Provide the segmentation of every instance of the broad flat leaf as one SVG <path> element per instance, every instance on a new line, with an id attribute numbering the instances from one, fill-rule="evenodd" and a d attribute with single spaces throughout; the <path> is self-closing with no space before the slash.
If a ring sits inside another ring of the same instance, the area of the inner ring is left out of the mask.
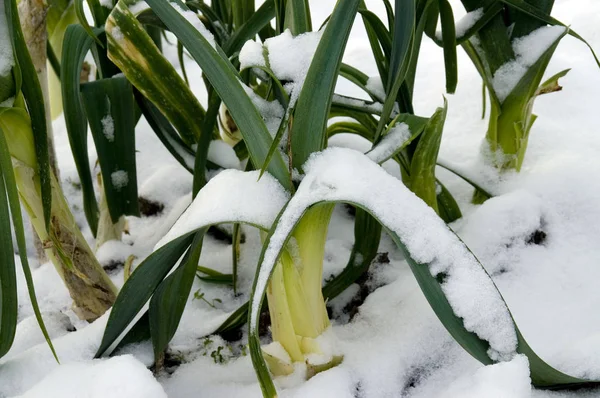
<path id="1" fill-rule="evenodd" d="M 85 57 L 92 45 L 93 40 L 85 31 L 81 25 L 71 25 L 66 29 L 63 45 L 63 55 L 61 65 L 61 87 L 65 122 L 71 149 L 81 184 L 83 197 L 83 206 L 86 218 L 93 234 L 96 234 L 98 226 L 98 206 L 95 195 L 92 175 L 90 169 L 90 163 L 87 144 L 87 119 L 80 95 L 80 75 Z"/>
<path id="2" fill-rule="evenodd" d="M 134 101 L 132 87 L 125 77 L 113 77 L 115 78 L 97 80 L 83 85 L 81 93 L 97 151 L 102 174 L 104 189 L 112 221 L 116 223 L 121 216 L 128 215 L 139 216 L 135 146 Z"/>
<path id="3" fill-rule="evenodd" d="M 161 53 L 141 24 L 121 0 L 111 13 L 107 21 L 106 29 L 108 41 L 108 56 L 121 70 L 132 84 L 162 112 L 177 130 L 185 143 L 190 146 L 195 144 L 199 140 L 202 133 L 201 126 L 205 111 L 184 81 L 169 62 Z"/>
<path id="4" fill-rule="evenodd" d="M 326 144 L 326 131 L 331 103 L 344 51 L 359 4 L 359 0 L 339 0 L 324 31 L 310 66 L 295 108 L 294 119 L 291 131 L 292 153 L 292 163 L 294 168 L 300 170 L 303 164 L 313 152 L 323 149 Z"/>

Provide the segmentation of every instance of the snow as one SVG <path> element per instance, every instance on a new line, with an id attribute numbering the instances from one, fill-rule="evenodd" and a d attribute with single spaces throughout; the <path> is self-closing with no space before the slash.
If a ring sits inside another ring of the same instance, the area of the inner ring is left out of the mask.
<path id="1" fill-rule="evenodd" d="M 105 137 L 109 142 L 113 142 L 114 141 L 115 133 L 115 129 L 114 120 L 110 114 L 105 116 L 101 119 L 101 121 L 103 134 Z"/>
<path id="2" fill-rule="evenodd" d="M 259 179 L 260 171 L 244 172 L 236 170 L 225 170 L 209 181 L 206 185 L 198 194 L 192 203 L 171 229 L 156 246 L 156 249 L 176 238 L 203 226 L 223 223 L 242 222 L 268 229 L 290 196 L 281 185 L 267 172 Z M 234 186 L 236 191 L 231 191 Z"/>
<path id="3" fill-rule="evenodd" d="M 224 168 L 233 169 L 240 169 L 241 167 L 240 162 L 231 146 L 221 140 L 213 140 L 210 144 L 208 154 L 208 160 L 219 165 Z"/>
<path id="4" fill-rule="evenodd" d="M 123 264 L 126 260 L 132 253 L 132 247 L 129 245 L 117 240 L 110 240 L 105 242 L 97 249 L 96 253 L 96 257 L 101 265 L 106 266 L 111 265 L 111 263 L 119 263 Z"/>
<path id="5" fill-rule="evenodd" d="M 183 17 L 204 37 L 213 48 L 216 48 L 216 43 L 213 35 L 204 25 L 200 20 L 197 14 L 190 10 L 185 10 L 176 3 L 170 1 L 170 5 Z"/>
<path id="6" fill-rule="evenodd" d="M 529 375 L 529 364 L 527 358 L 523 355 L 519 355 L 509 362 L 501 363 L 485 367 L 477 370 L 474 374 L 460 378 L 449 385 L 447 390 L 439 396 L 441 398 L 477 398 L 481 397 L 492 398 L 527 398 L 531 397 L 531 388 Z"/>
<path id="7" fill-rule="evenodd" d="M 282 34 L 265 40 L 264 47 L 268 55 L 268 65 L 271 69 L 276 77 L 281 81 L 290 81 L 286 86 L 290 92 L 290 97 L 291 105 L 295 103 L 299 95 L 310 66 L 310 64 L 323 32 L 307 32 L 294 37 L 288 28 Z M 260 43 L 250 41 L 245 44 L 240 53 L 240 62 L 244 67 L 257 66 L 265 66 L 265 61 L 262 48 L 259 48 Z"/>
<path id="8" fill-rule="evenodd" d="M 381 163 L 387 160 L 397 152 L 411 137 L 411 132 L 409 126 L 404 123 L 399 123 L 390 129 L 390 130 L 382 139 L 367 155 L 370 159 L 376 163 Z"/>
<path id="9" fill-rule="evenodd" d="M 106 8 L 111 9 L 113 8 L 114 4 L 113 5 L 113 0 L 99 0 L 100 5 Z"/>
<path id="10" fill-rule="evenodd" d="M 386 96 L 385 91 L 381 79 L 378 75 L 376 76 L 370 76 L 367 81 L 366 87 L 370 92 L 376 96 L 378 100 L 383 101 L 384 101 Z"/>
<path id="11" fill-rule="evenodd" d="M 146 10 L 150 8 L 146 1 L 137 1 L 135 4 L 129 5 L 129 11 L 135 15 L 137 15 Z"/>
<path id="12" fill-rule="evenodd" d="M 123 170 L 119 170 L 112 173 L 111 174 L 111 180 L 112 184 L 115 188 L 115 189 L 119 190 L 123 188 L 128 185 L 129 181 L 128 173 Z"/>
<path id="13" fill-rule="evenodd" d="M 0 103 L 0 107 L 9 107 L 9 108 L 13 106 L 15 99 L 14 97 L 10 97 L 5 100 L 1 102 Z"/>
<path id="14" fill-rule="evenodd" d="M 110 25 L 110 29 L 108 33 L 118 42 L 122 41 L 124 38 L 124 36 L 121 30 L 118 26 L 112 25 Z"/>
<path id="15" fill-rule="evenodd" d="M 335 93 L 332 100 L 336 103 L 353 107 L 363 108 L 370 112 L 377 113 L 382 112 L 383 108 L 383 104 L 378 102 L 372 103 L 368 103 L 365 101 L 352 98 L 346 97 L 336 94 Z"/>
<path id="16" fill-rule="evenodd" d="M 14 60 L 12 48 L 12 44 L 10 38 L 8 29 L 8 25 L 4 11 L 4 0 L 0 0 L 0 10 L 3 10 L 0 13 L 0 76 L 6 76 L 11 70 L 14 65 Z"/>
<path id="17" fill-rule="evenodd" d="M 259 39 L 256 41 L 250 40 L 245 43 L 240 51 L 239 56 L 240 66 L 240 70 L 255 66 L 266 67 L 265 59 L 263 53 L 263 46 Z"/>
<path id="18" fill-rule="evenodd" d="M 132 356 L 128 355 L 81 363 L 73 363 L 60 366 L 43 380 L 26 393 L 18 398 L 102 398 L 106 397 L 117 398 L 168 398 L 161 385 L 154 378 L 151 372 L 141 363 Z"/>
<path id="19" fill-rule="evenodd" d="M 500 101 L 503 102 L 518 84 L 528 70 L 543 54 L 550 47 L 564 34 L 567 28 L 560 26 L 548 26 L 539 28 L 528 35 L 513 41 L 513 48 L 516 58 L 500 67 L 493 76 L 493 88 Z"/>
<path id="20" fill-rule="evenodd" d="M 460 20 L 455 23 L 455 29 L 456 37 L 459 38 L 463 37 L 467 32 L 470 29 L 482 18 L 484 14 L 484 8 L 479 8 L 468 13 L 463 16 Z M 438 40 L 442 40 L 442 31 L 438 30 L 436 33 L 436 37 Z"/>

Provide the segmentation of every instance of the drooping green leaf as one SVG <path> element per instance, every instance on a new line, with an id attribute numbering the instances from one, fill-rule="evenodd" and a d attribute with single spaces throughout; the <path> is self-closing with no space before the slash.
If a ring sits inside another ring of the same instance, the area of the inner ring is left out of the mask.
<path id="1" fill-rule="evenodd" d="M 326 130 L 330 107 L 344 51 L 359 4 L 359 0 L 340 0 L 334 10 L 322 36 L 310 66 L 295 108 L 295 118 L 291 129 L 292 155 L 292 161 L 293 167 L 299 170 L 311 154 L 324 148 L 326 141 Z"/>
<path id="2" fill-rule="evenodd" d="M 4 188 L 0 187 L 0 196 L 5 195 L 1 192 L 5 189 L 10 209 L 10 214 L 19 252 L 22 268 L 35 317 L 45 339 L 57 362 L 58 358 L 43 320 L 36 295 L 28 259 L 21 207 L 11 158 L 2 128 L 0 128 L 0 185 L 4 185 Z M 10 272 L 10 262 L 5 262 L 3 258 L 0 262 L 0 268 L 7 268 L 4 272 L 0 272 L 3 276 L 8 278 L 0 282 L 1 296 L 0 302 L 7 306 L 17 305 L 16 282 L 13 287 Z M 7 328 L 0 325 L 0 346 L 8 340 L 5 334 Z M 13 259 L 12 244 L 10 248 L 2 247 L 2 252 Z M 7 235 L 10 242 L 10 227 L 6 229 L 0 225 L 0 231 L 4 231 L 3 235 Z M 7 313 L 10 318 L 11 308 L 1 308 L 0 314 Z M 0 224 L 5 223 L 2 211 L 2 203 L 0 203 Z M 0 347 L 0 357 L 4 355 L 3 349 Z M 6 297 L 14 294 L 7 302 Z M 1 236 L 0 241 L 4 242 Z M 12 287 L 14 291 L 10 292 Z"/>
<path id="3" fill-rule="evenodd" d="M 80 25 L 72 25 L 67 28 L 63 44 L 63 52 L 61 72 L 61 87 L 65 122 L 71 149 L 81 184 L 83 197 L 83 206 L 86 218 L 93 234 L 96 234 L 98 226 L 98 209 L 90 166 L 87 143 L 87 118 L 80 95 L 80 74 L 85 57 L 91 47 L 93 40 Z"/>
<path id="4" fill-rule="evenodd" d="M 84 84 L 81 92 L 95 145 L 97 151 L 103 179 L 103 185 L 109 210 L 113 223 L 117 223 L 121 216 L 128 215 L 139 216 L 136 163 L 135 158 L 135 138 L 134 101 L 132 87 L 125 77 L 116 77 L 108 79 L 103 79 Z"/>
<path id="5" fill-rule="evenodd" d="M 448 0 L 439 0 L 439 7 L 442 32 L 446 79 L 446 92 L 452 94 L 455 92 L 458 78 L 457 72 L 456 32 L 455 27 L 454 18 L 451 6 Z"/>
<path id="6" fill-rule="evenodd" d="M 561 22 L 552 17 L 543 11 L 532 5 L 528 3 L 523 0 L 498 0 L 500 1 L 532 17 L 533 17 L 546 24 L 553 25 L 563 26 L 568 28 L 568 34 L 576 38 L 584 43 L 590 50 L 598 66 L 600 67 L 600 61 L 597 56 L 595 52 L 591 46 L 584 38 Z"/>
<path id="7" fill-rule="evenodd" d="M 178 238 L 154 252 L 135 269 L 121 290 L 110 313 L 107 325 L 99 348 L 95 356 L 97 358 L 105 354 L 109 349 L 127 329 L 151 297 L 158 286 L 188 248 L 194 237 L 193 233 L 189 233 Z"/>
<path id="8" fill-rule="evenodd" d="M 155 358 L 158 358 L 165 349 L 177 330 L 182 315 L 190 293 L 201 252 L 203 239 L 206 229 L 200 229 L 195 235 L 188 252 L 177 269 L 161 282 L 154 293 L 150 301 L 149 312 L 149 322 Z"/>
<path id="9" fill-rule="evenodd" d="M 384 59 L 381 61 L 385 64 L 389 63 L 390 58 L 392 50 L 392 38 L 391 34 L 377 15 L 370 11 L 362 8 L 358 10 L 362 17 L 364 22 L 367 29 L 375 34 L 378 40 L 380 45 L 383 52 Z"/>
<path id="10" fill-rule="evenodd" d="M 531 364 L 531 377 L 534 385 L 546 388 L 596 387 L 600 382 L 580 379 L 559 372 L 541 360 L 529 346 L 519 331 L 500 293 L 482 265 L 458 237 L 439 219 L 435 213 L 407 191 L 403 184 L 354 151 L 337 148 L 312 159 L 311 167 L 299 186 L 297 193 L 281 212 L 265 240 L 251 295 L 249 321 L 250 327 L 249 340 L 250 352 L 264 397 L 277 397 L 277 392 L 263 357 L 258 333 L 261 307 L 270 276 L 293 231 L 307 211 L 315 206 L 334 203 L 346 203 L 362 209 L 374 217 L 383 227 L 402 252 L 423 293 L 440 321 L 451 335 L 466 351 L 483 364 L 491 364 L 501 359 L 496 354 L 511 356 L 517 353 L 526 354 Z M 426 235 L 444 237 L 444 245 L 427 247 L 415 241 L 415 228 L 422 229 L 425 224 Z M 469 317 L 487 325 L 497 321 L 502 337 L 494 330 L 484 331 L 475 325 L 466 326 Z M 460 288 L 460 300 L 447 293 L 450 289 Z M 354 174 L 345 178 L 340 178 L 340 170 L 353 170 Z M 477 307 L 464 308 L 464 301 L 479 302 Z M 423 256 L 427 252 L 430 263 L 416 259 Z M 372 198 L 384 196 L 390 201 L 379 201 Z M 505 336 L 511 335 L 510 342 L 505 348 Z M 480 312 L 482 306 L 491 312 Z M 500 351 L 495 351 L 500 338 Z M 465 273 L 462 267 L 468 267 L 469 272 Z M 455 273 L 455 267 L 460 267 L 461 271 Z M 483 313 L 487 320 L 479 320 Z M 446 250 L 450 255 L 444 257 Z M 481 296 L 482 289 L 487 292 Z"/>
<path id="11" fill-rule="evenodd" d="M 99 46 L 104 47 L 103 43 L 100 41 L 90 25 L 89 24 L 85 15 L 83 2 L 85 0 L 73 0 L 75 10 L 79 23 L 83 28 L 88 35 L 94 39 Z"/>

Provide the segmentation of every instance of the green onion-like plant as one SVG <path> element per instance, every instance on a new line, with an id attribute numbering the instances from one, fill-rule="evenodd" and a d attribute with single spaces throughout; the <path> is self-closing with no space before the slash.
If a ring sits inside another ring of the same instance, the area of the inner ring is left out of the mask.
<path id="1" fill-rule="evenodd" d="M 418 133 L 406 134 L 413 128 L 420 132 L 440 124 L 446 108 L 438 110 L 431 119 L 421 120 L 405 112 L 390 118 L 398 89 L 394 91 L 393 100 L 384 99 L 389 108 L 375 140 L 376 144 L 367 155 L 347 149 L 326 149 L 327 124 L 334 101 L 334 90 L 349 32 L 360 4 L 360 0 L 339 0 L 320 37 L 310 64 L 303 76 L 289 76 L 290 91 L 279 91 L 276 71 L 265 60 L 249 66 L 262 70 L 256 77 L 270 82 L 274 99 L 263 97 L 247 86 L 222 49 L 198 22 L 198 16 L 180 1 L 146 0 L 152 13 L 175 35 L 200 67 L 216 93 L 224 103 L 243 137 L 252 171 L 225 170 L 204 185 L 188 209 L 154 251 L 129 277 L 112 309 L 97 356 L 109 353 L 121 343 L 150 333 L 158 365 L 177 328 L 195 277 L 204 234 L 210 226 L 225 223 L 248 224 L 266 232 L 249 304 L 231 316 L 241 318 L 248 311 L 250 353 L 264 397 L 274 397 L 278 394 L 271 376 L 289 374 L 298 363 L 308 363 L 307 376 L 324 370 L 342 360 L 329 327 L 321 285 L 324 243 L 333 206 L 340 202 L 355 206 L 384 228 L 403 252 L 423 292 L 440 320 L 457 342 L 482 363 L 487 364 L 510 359 L 519 352 L 528 356 L 534 385 L 556 388 L 595 383 L 566 375 L 550 367 L 533 352 L 521 335 L 493 282 L 475 257 L 436 214 L 433 208 L 412 192 L 399 180 L 386 173 L 378 164 L 405 150 Z M 109 37 L 109 49 L 124 65 L 128 62 L 123 48 L 130 49 L 135 67 L 122 69 L 126 77 L 153 102 L 159 102 L 148 88 L 160 90 L 160 82 L 145 83 L 153 77 L 150 63 L 142 57 L 153 54 L 146 31 L 135 27 L 135 2 L 121 0 L 111 14 L 106 30 Z M 272 344 L 261 348 L 259 322 L 265 295 L 271 319 Z M 288 0 L 287 4 L 296 3 L 298 14 L 277 11 L 278 26 L 291 15 L 302 15 L 304 0 Z M 307 19 L 298 17 L 298 32 L 308 32 Z M 296 36 L 283 32 L 291 40 L 310 40 L 310 35 Z M 398 13 L 397 32 L 405 13 Z M 351 261 L 360 266 L 361 261 L 356 254 Z M 373 232 L 378 237 L 381 230 L 376 228 Z"/>
<path id="2" fill-rule="evenodd" d="M 44 246 L 48 258 L 52 261 L 68 289 L 74 301 L 75 309 L 81 318 L 92 321 L 103 314 L 112 304 L 116 296 L 116 288 L 97 261 L 77 225 L 70 210 L 54 173 L 49 169 L 46 120 L 42 91 L 23 37 L 14 1 L 7 0 L 3 5 L 2 14 L 6 16 L 7 25 L 3 22 L 2 26 L 10 34 L 2 36 L 2 67 L 0 81 L 0 126 L 12 164 L 12 168 L 21 201 L 28 214 L 32 224 Z M 10 228 L 1 233 L 10 235 Z"/>
<path id="3" fill-rule="evenodd" d="M 530 132 L 537 117 L 533 112 L 534 102 L 537 96 L 561 90 L 557 80 L 570 70 L 561 71 L 542 83 L 542 79 L 549 63 L 561 39 L 568 34 L 583 40 L 579 35 L 550 16 L 554 0 L 505 0 L 495 1 L 461 0 L 468 13 L 463 22 L 457 25 L 457 43 L 461 44 L 483 79 L 484 89 L 488 90 L 490 102 L 490 114 L 486 137 L 485 156 L 500 170 L 513 169 L 519 171 L 523 164 Z"/>

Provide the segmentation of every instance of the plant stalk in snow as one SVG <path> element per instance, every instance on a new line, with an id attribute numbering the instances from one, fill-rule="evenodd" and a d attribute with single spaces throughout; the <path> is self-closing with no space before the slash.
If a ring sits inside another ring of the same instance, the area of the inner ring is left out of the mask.
<path id="1" fill-rule="evenodd" d="M 274 375 L 283 375 L 292 373 L 294 369 L 292 362 L 305 362 L 308 354 L 325 354 L 317 340 L 327 329 L 330 325 L 322 290 L 323 259 L 329 221 L 333 210 L 333 205 L 327 204 L 310 209 L 295 229 L 293 236 L 277 264 L 267 290 L 267 296 L 270 312 L 273 343 L 264 348 L 266 359 Z M 328 359 L 331 364 L 339 362 L 339 358 L 332 357 Z M 287 354 L 287 356 L 277 349 L 280 344 Z"/>
<path id="2" fill-rule="evenodd" d="M 77 225 L 55 176 L 51 175 L 52 199 L 50 225 L 47 231 L 44 220 L 37 161 L 35 154 L 33 135 L 29 118 L 21 104 L 0 114 L 0 125 L 6 136 L 13 162 L 14 171 L 21 200 L 29 216 L 33 226 L 44 246 L 47 255 L 54 265 L 69 291 L 74 303 L 76 312 L 80 318 L 90 321 L 95 320 L 111 307 L 116 297 L 117 289 L 99 264 Z"/>

